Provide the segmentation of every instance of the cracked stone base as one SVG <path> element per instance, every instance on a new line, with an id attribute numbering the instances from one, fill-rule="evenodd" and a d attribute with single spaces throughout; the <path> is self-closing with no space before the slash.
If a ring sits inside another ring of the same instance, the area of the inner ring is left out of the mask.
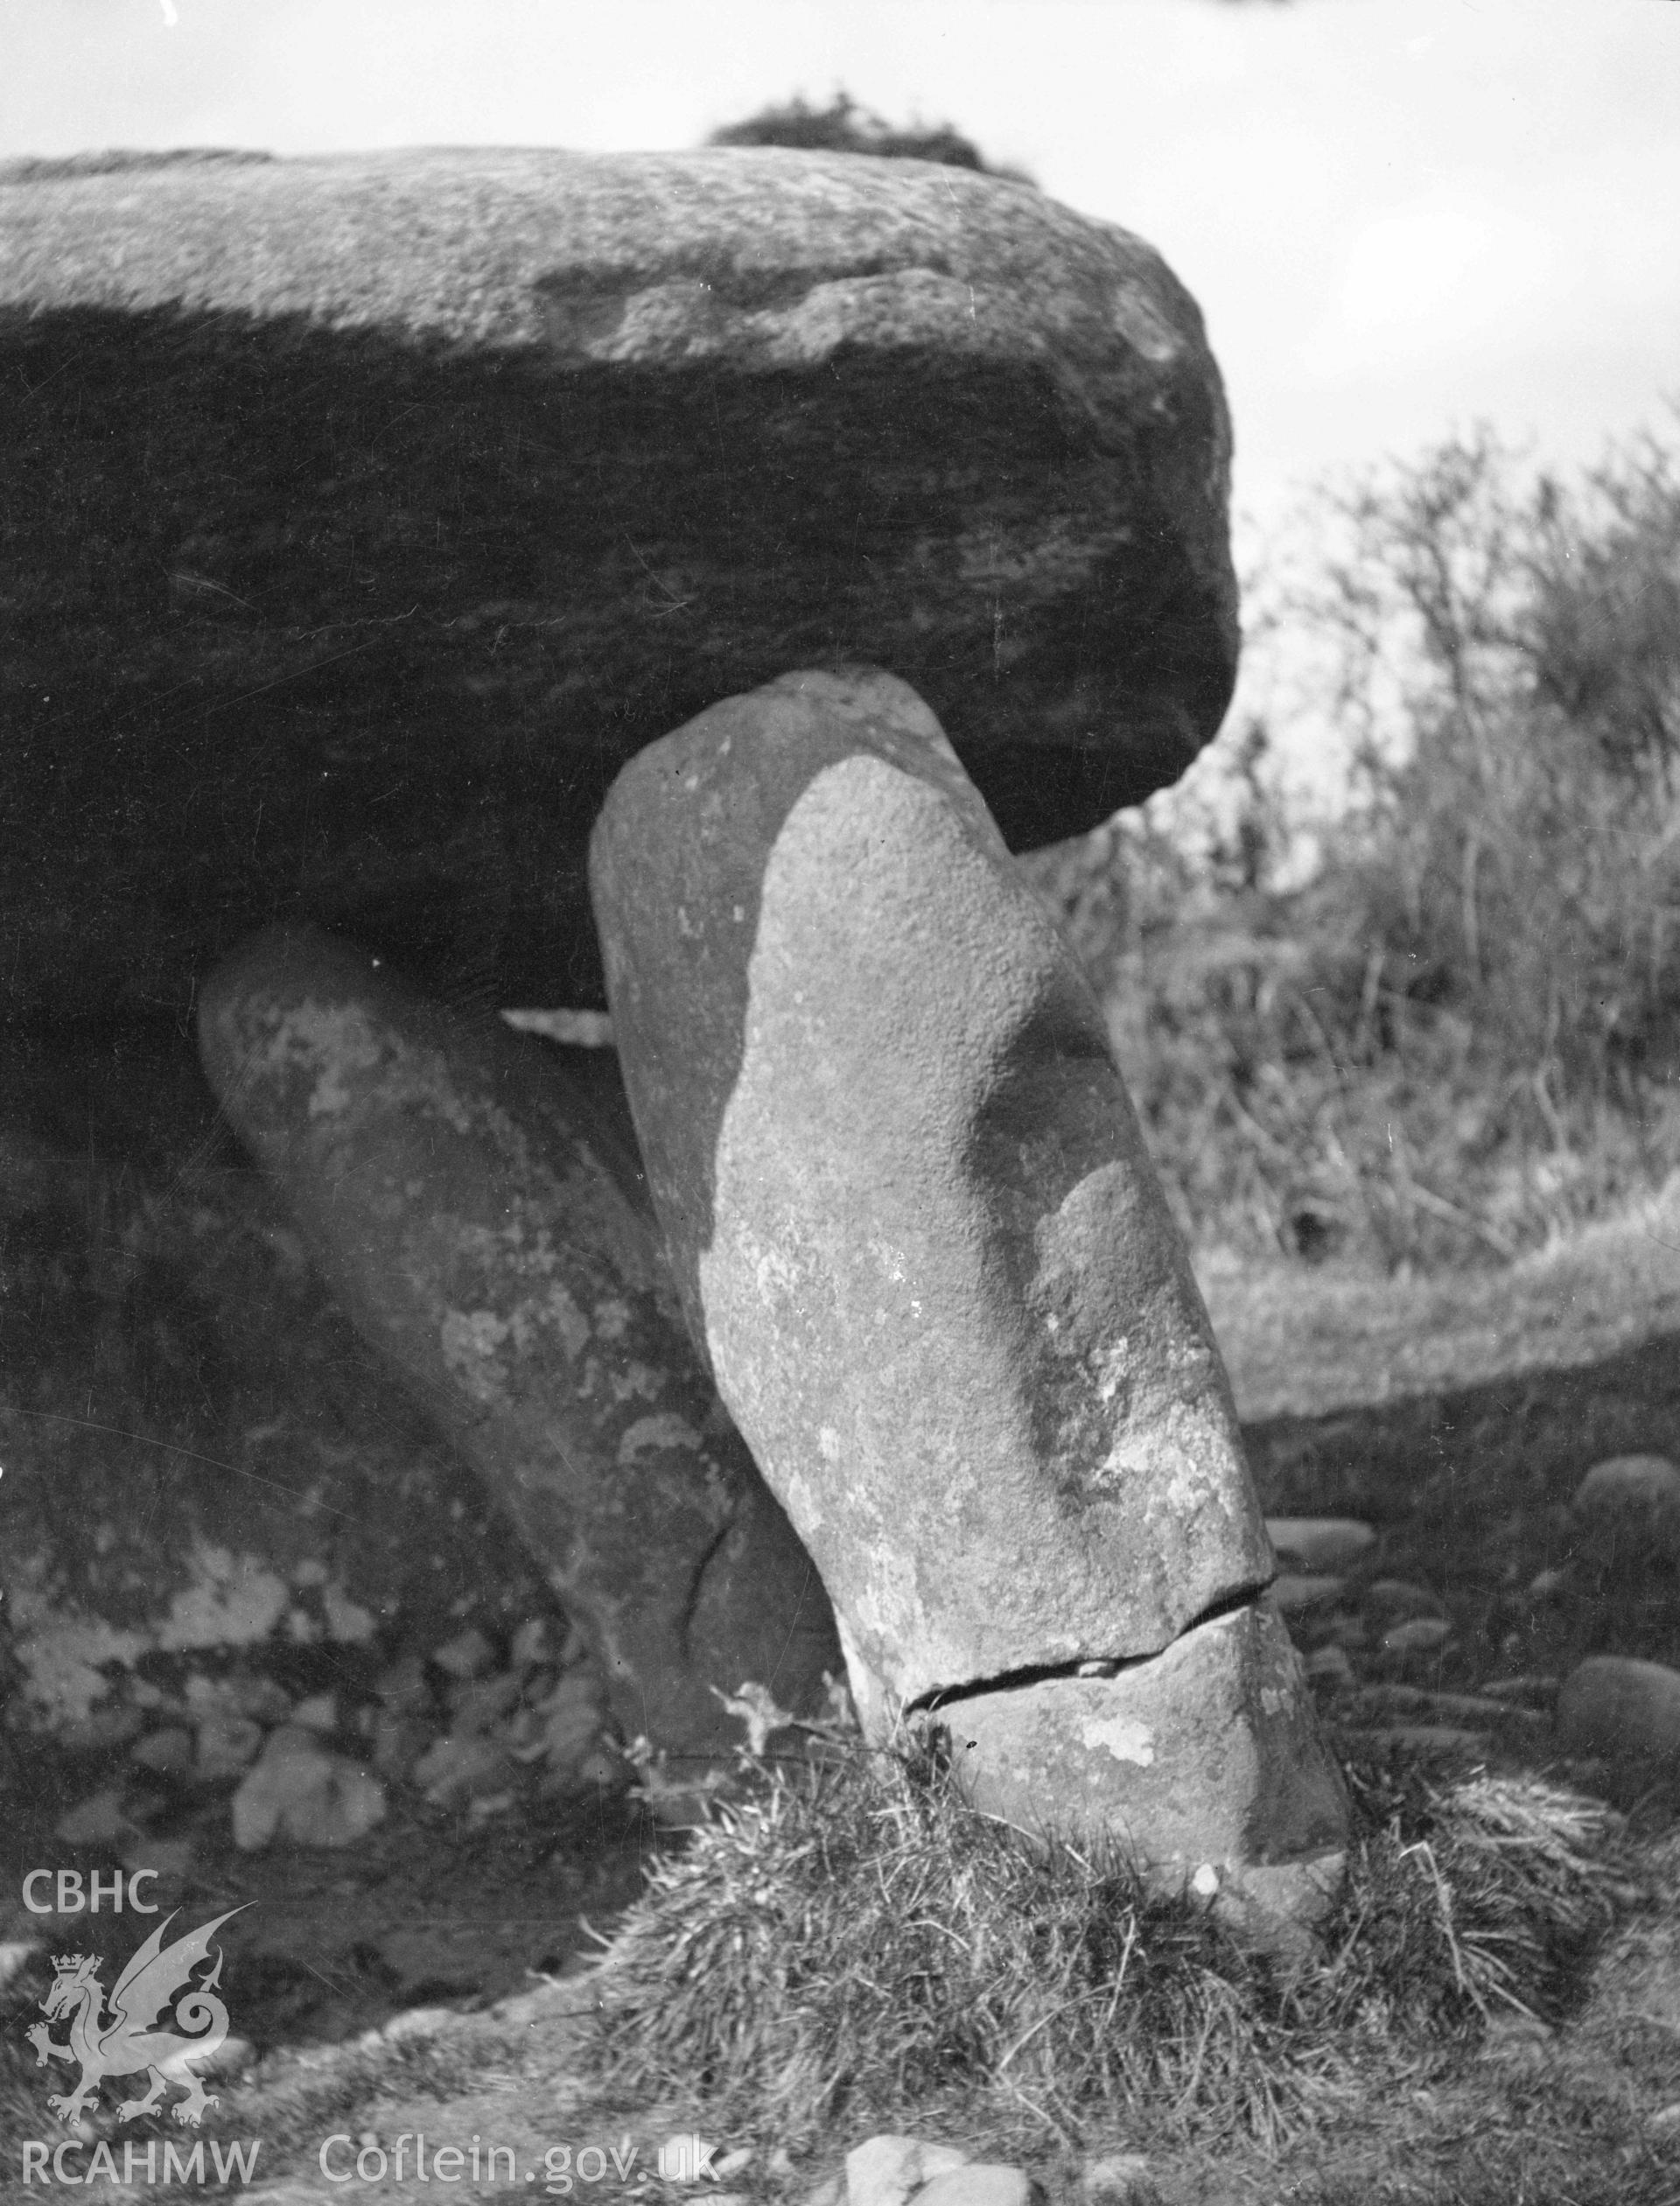
<path id="1" fill-rule="evenodd" d="M 1348 1805 L 1340 1777 L 1324 1745 L 1295 1651 L 1270 1595 L 1192 1628 L 1158 1655 L 1109 1677 L 1063 1676 L 944 1704 L 936 1715 L 949 1733 L 954 1771 L 976 1807 L 1038 1835 L 1054 1829 L 1075 1839 L 1103 1833 L 1122 1844 L 1155 1888 L 1200 1892 L 1232 1925 L 1274 1947 L 1296 1944 L 1328 1908 L 1340 1883 Z"/>

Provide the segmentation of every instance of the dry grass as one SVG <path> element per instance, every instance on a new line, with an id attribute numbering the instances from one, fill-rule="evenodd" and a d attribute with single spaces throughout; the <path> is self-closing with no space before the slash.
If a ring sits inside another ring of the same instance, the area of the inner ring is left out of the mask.
<path id="1" fill-rule="evenodd" d="M 1680 1173 L 1657 1193 L 1630 1207 L 1623 1218 L 1592 1224 L 1501 1270 L 1382 1279 L 1279 1262 L 1262 1267 L 1203 1252 L 1196 1272 L 1245 1423 L 1290 1414 L 1320 1414 L 1347 1404 L 1487 1385 L 1525 1370 L 1576 1369 L 1609 1363 L 1662 1334 L 1680 1334 Z"/>
<path id="2" fill-rule="evenodd" d="M 1310 2000 L 1319 2027 L 1348 2027 L 1364 2020 L 1389 2041 L 1472 2038 L 1501 2011 L 1548 2022 L 1559 2019 L 1578 1987 L 1586 1960 L 1614 1916 L 1611 1892 L 1622 1882 L 1614 1839 L 1620 1823 L 1602 1803 L 1537 1781 L 1474 1776 L 1440 1788 L 1414 1766 L 1392 1762 L 1348 1770 L 1362 1832 L 1348 1883 Z"/>
<path id="3" fill-rule="evenodd" d="M 1120 2112 L 1161 2139 L 1250 2139 L 1272 2149 L 1330 2119 L 1382 2069 L 1396 2073 L 1472 2041 L 1498 2010 L 1546 2016 L 1566 2006 L 1586 1957 L 1613 1916 L 1615 1820 L 1594 1803 L 1540 1784 L 1480 1778 L 1445 1789 L 1394 1767 L 1350 1770 L 1358 1825 L 1347 1888 L 1318 1957 L 1290 1971 L 1242 1944 L 1192 1899 L 1145 1894 L 1124 1861 L 1055 1842 L 1046 1854 L 965 1804 L 934 1753 L 908 1739 L 889 1753 L 829 1746 L 808 1763 L 753 1768 L 746 1793 L 651 1868 L 648 1891 L 606 1946 L 594 1978 L 599 2021 L 591 2055 L 596 2075 L 628 2091 L 695 2093 L 734 2134 L 771 2136 L 794 2149 L 835 2126 L 926 2118 L 929 2110 L 1068 2146 Z"/>

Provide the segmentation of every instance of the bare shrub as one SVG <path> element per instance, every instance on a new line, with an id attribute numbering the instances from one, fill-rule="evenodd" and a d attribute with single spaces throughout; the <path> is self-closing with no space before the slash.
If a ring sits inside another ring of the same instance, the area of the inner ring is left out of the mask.
<path id="1" fill-rule="evenodd" d="M 1650 437 L 1617 452 L 1572 491 L 1544 476 L 1526 483 L 1515 457 L 1484 431 L 1316 499 L 1310 518 L 1314 554 L 1306 577 L 1277 588 L 1261 611 L 1278 633 L 1310 635 L 1318 649 L 1305 704 L 1342 732 L 1353 763 L 1348 802 L 1312 816 L 1285 794 L 1262 721 L 1223 739 L 1228 763 L 1220 807 L 1173 793 L 1035 868 L 1109 1000 L 1116 1042 L 1181 1222 L 1194 1243 L 1259 1255 L 1397 1267 L 1496 1263 L 1651 1189 L 1680 1165 L 1680 481 L 1671 453 Z M 1309 874 L 1289 864 L 1307 833 L 1318 849 Z"/>

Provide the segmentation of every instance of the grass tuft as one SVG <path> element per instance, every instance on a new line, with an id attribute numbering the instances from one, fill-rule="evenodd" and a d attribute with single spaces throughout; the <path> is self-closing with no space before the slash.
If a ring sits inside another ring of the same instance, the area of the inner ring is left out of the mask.
<path id="1" fill-rule="evenodd" d="M 1446 1785 L 1433 1784 L 1415 1766 L 1388 1761 L 1348 1768 L 1358 1832 L 1346 1893 L 1326 1938 L 1330 1957 L 1319 1979 L 1320 2010 L 1326 2027 L 1346 2027 L 1365 2015 L 1390 2040 L 1474 2039 L 1500 2011 L 1550 2022 L 1561 2016 L 1578 1987 L 1586 1961 L 1615 1915 L 1611 1893 L 1619 1878 L 1610 1855 L 1620 1821 L 1601 1804 L 1544 1782 L 1476 1775 Z"/>
<path id="2" fill-rule="evenodd" d="M 772 1766 L 744 1757 L 742 1796 L 718 1806 L 682 1848 L 650 1862 L 647 1885 L 596 1964 L 597 2027 L 588 2057 L 598 2078 L 636 2093 L 697 2096 L 734 2134 L 770 2136 L 797 2151 L 844 2118 L 886 2124 L 934 2109 L 1020 2126 L 1074 2147 L 1091 2121 L 1123 2114 L 1158 2136 L 1208 2140 L 1243 2133 L 1272 2148 L 1331 2116 L 1383 2063 L 1394 2069 L 1474 2040 L 1498 2010 L 1544 2017 L 1563 2010 L 1593 1943 L 1613 1919 L 1615 1819 L 1593 1803 L 1546 1785 L 1480 1776 L 1445 1787 L 1393 1762 L 1349 1770 L 1356 1825 L 1347 1885 L 1316 1955 L 1290 1969 L 1242 1944 L 1194 1899 L 1146 1893 L 1120 1852 L 1053 1840 L 1046 1850 L 968 1806 L 937 1756 L 913 1739 L 877 1752 L 829 1741 L 808 1760 Z"/>

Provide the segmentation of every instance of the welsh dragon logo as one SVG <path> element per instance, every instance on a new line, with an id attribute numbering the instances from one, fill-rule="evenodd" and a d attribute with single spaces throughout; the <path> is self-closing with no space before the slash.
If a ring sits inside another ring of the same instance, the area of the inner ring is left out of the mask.
<path id="1" fill-rule="evenodd" d="M 73 2090 L 48 2095 L 48 2105 L 67 2127 L 75 2127 L 103 2078 L 146 2072 L 150 2082 L 144 2096 L 123 2102 L 116 2111 L 121 2122 L 153 2111 L 172 2087 L 186 2094 L 172 2110 L 176 2119 L 196 2126 L 215 2097 L 207 2097 L 192 2065 L 219 2049 L 228 2034 L 228 2012 L 215 1993 L 224 1957 L 218 1949 L 211 1972 L 195 1986 L 191 1972 L 210 1957 L 213 1935 L 240 1908 L 223 1914 L 165 1946 L 162 1943 L 174 1914 L 155 1929 L 129 1960 L 108 1995 L 109 2018 L 100 2019 L 107 1998 L 98 1980 L 99 1957 L 76 1954 L 54 1957 L 55 1979 L 38 2004 L 47 2019 L 25 2031 L 42 2067 L 51 2059 L 80 2066 L 80 2078 Z M 152 2027 L 177 1993 L 172 2018 L 185 2035 Z M 49 2026 L 68 2015 L 67 2043 L 54 2041 Z"/>

